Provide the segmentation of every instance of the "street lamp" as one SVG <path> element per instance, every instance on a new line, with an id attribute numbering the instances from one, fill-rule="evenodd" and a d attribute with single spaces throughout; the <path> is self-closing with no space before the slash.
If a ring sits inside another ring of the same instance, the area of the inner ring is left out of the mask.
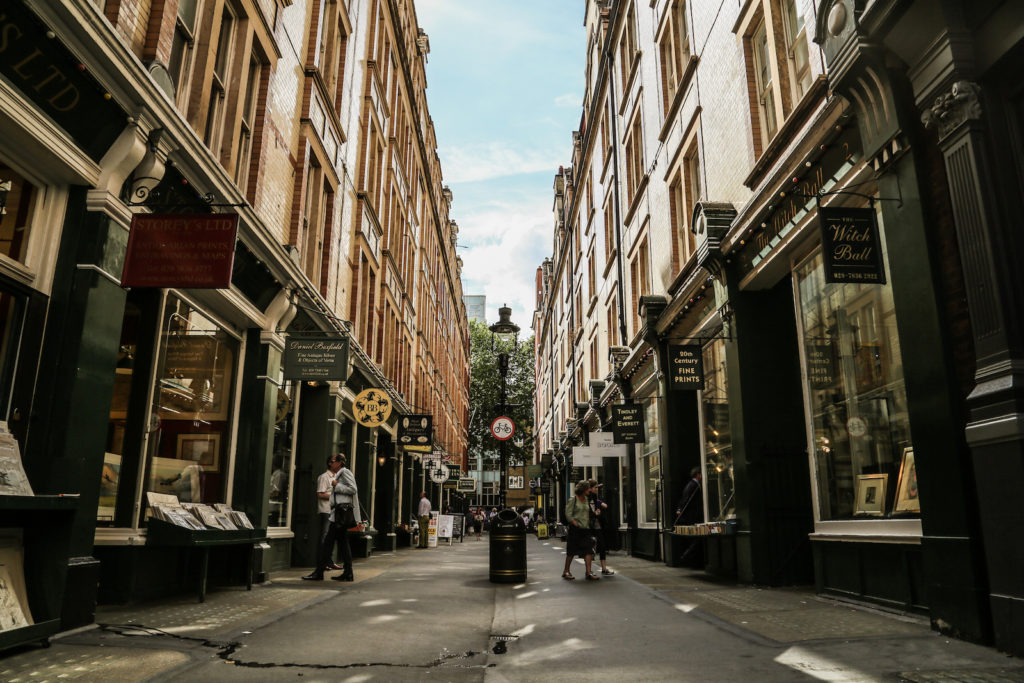
<path id="1" fill-rule="evenodd" d="M 517 346 L 517 338 L 520 328 L 510 320 L 511 309 L 504 305 L 499 308 L 499 321 L 489 326 L 492 335 L 491 344 L 493 353 L 495 345 L 495 338 L 506 344 L 512 342 L 514 351 Z M 501 439 L 500 444 L 499 502 L 502 509 L 506 508 L 507 470 L 508 461 L 507 450 L 507 439 Z M 503 351 L 498 354 L 498 368 L 501 378 L 501 385 L 500 404 L 497 409 L 501 414 L 505 413 L 509 406 L 507 402 L 507 377 L 509 366 L 509 354 Z"/>

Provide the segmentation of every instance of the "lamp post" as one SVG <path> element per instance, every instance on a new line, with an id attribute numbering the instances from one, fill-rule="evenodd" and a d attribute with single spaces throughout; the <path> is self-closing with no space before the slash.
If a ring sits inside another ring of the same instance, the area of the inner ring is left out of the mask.
<path id="1" fill-rule="evenodd" d="M 492 333 L 492 353 L 494 349 L 494 342 L 495 338 L 507 344 L 510 340 L 513 344 L 513 350 L 517 349 L 517 338 L 520 328 L 510 320 L 511 309 L 504 305 L 499 308 L 499 321 L 488 327 Z M 508 468 L 507 439 L 501 439 L 500 443 L 499 504 L 503 510 L 506 506 L 506 497 Z M 507 376 L 509 368 L 509 354 L 502 350 L 498 355 L 498 368 L 501 379 L 501 391 L 498 411 L 503 415 L 510 406 L 507 402 Z"/>

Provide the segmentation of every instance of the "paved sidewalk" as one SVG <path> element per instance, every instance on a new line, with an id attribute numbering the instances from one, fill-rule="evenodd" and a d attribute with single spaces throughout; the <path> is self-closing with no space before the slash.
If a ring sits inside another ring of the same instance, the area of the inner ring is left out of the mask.
<path id="1" fill-rule="evenodd" d="M 1024 663 L 987 648 L 945 637 L 930 630 L 926 620 L 823 598 L 806 589 L 760 589 L 715 581 L 701 573 L 616 554 L 607 562 L 618 574 L 598 582 L 584 582 L 582 563 L 574 565 L 575 582 L 560 579 L 565 544 L 528 537 L 528 581 L 518 585 L 494 585 L 487 580 L 488 544 L 486 537 L 429 550 L 404 549 L 357 561 L 355 583 L 301 581 L 305 568 L 276 573 L 268 583 L 246 589 L 214 589 L 202 605 L 192 596 L 140 605 L 99 608 L 96 626 L 55 637 L 51 647 L 10 652 L 0 659 L 0 681 L 15 683 L 51 681 L 180 681 L 203 680 L 248 683 L 293 679 L 305 681 L 605 681 L 660 680 L 683 681 L 991 681 L 1024 682 Z"/>

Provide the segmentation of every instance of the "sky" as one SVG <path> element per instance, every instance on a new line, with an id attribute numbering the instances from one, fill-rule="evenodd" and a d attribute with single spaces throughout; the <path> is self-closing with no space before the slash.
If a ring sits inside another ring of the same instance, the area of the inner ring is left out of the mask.
<path id="1" fill-rule="evenodd" d="M 463 293 L 486 295 L 489 324 L 498 320 L 497 308 L 506 303 L 512 310 L 511 320 L 522 328 L 521 338 L 528 335 L 536 300 L 535 273 L 545 257 L 551 257 L 553 241 L 553 180 L 559 166 L 570 166 L 572 147 L 571 132 L 579 127 L 585 72 L 584 0 L 415 0 L 417 19 L 431 41 L 427 67 L 427 99 L 438 142 L 444 180 L 454 194 L 450 217 L 459 224 L 458 253 L 463 259 Z"/>

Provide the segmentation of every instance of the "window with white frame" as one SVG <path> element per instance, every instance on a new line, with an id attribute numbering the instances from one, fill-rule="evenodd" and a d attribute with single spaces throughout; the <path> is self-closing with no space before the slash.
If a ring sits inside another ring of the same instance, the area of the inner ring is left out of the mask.
<path id="1" fill-rule="evenodd" d="M 685 0 L 674 0 L 663 21 L 658 44 L 662 75 L 663 108 L 666 115 L 682 83 L 683 76 L 690 56 L 689 39 L 686 12 L 687 8 Z"/>
<path id="2" fill-rule="evenodd" d="M 790 80 L 794 102 L 798 101 L 809 88 L 811 81 L 811 75 L 808 51 L 808 44 L 803 13 L 800 8 L 798 0 L 783 0 L 784 25 L 786 44 L 786 49 Z"/>
<path id="3" fill-rule="evenodd" d="M 758 137 L 762 151 L 777 133 L 777 116 L 773 88 L 774 82 L 770 56 L 767 28 L 763 19 L 751 36 L 750 43 L 754 74 L 754 82 L 757 114 L 755 137 Z"/>

